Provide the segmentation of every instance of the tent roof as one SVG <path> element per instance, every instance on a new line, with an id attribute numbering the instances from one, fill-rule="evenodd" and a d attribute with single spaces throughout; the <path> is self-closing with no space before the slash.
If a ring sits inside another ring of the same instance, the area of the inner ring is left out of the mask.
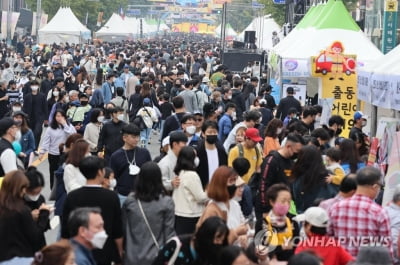
<path id="1" fill-rule="evenodd" d="M 39 32 L 43 32 L 68 33 L 79 33 L 90 32 L 90 30 L 83 25 L 77 18 L 69 7 L 60 7 L 56 14 L 55 15 L 51 20 L 49 23 L 39 30 Z"/>
<path id="2" fill-rule="evenodd" d="M 259 47 L 260 48 L 267 49 L 271 49 L 272 45 L 272 32 L 274 31 L 278 32 L 278 36 L 281 28 L 270 15 L 265 15 L 267 16 L 258 17 L 254 18 L 252 22 L 248 25 L 244 31 L 239 34 L 239 39 L 244 40 L 244 37 L 245 31 L 256 31 L 257 42 L 256 43 Z M 280 36 L 279 35 L 280 39 L 282 39 L 282 36 Z"/>
<path id="3" fill-rule="evenodd" d="M 120 15 L 113 13 L 109 20 L 106 23 L 100 30 L 96 32 L 96 34 L 105 35 L 112 34 L 110 35 L 128 34 L 132 34 L 132 30 L 130 29 L 129 28 L 127 23 L 122 19 Z"/>
<path id="4" fill-rule="evenodd" d="M 398 45 L 388 53 L 385 55 L 381 57 L 367 67 L 366 66 L 365 71 L 367 71 L 379 74 L 390 75 L 399 75 L 400 71 L 400 45 Z"/>
<path id="5" fill-rule="evenodd" d="M 226 24 L 225 35 L 228 36 L 232 36 L 236 37 L 237 35 L 237 33 L 232 27 L 229 23 Z M 222 34 L 221 33 L 221 24 L 216 28 L 215 29 L 215 33 L 218 35 Z"/>
<path id="6" fill-rule="evenodd" d="M 341 41 L 344 47 L 344 54 L 357 54 L 357 60 L 363 62 L 367 61 L 372 62 L 383 55 L 380 51 L 365 35 L 359 28 L 352 18 L 341 0 L 330 0 L 323 6 L 319 12 L 318 6 L 313 8 L 311 15 L 319 18 L 314 21 L 308 12 L 296 28 L 285 38 L 272 49 L 283 58 L 309 59 L 312 56 L 317 56 L 320 51 L 324 50 L 328 47 L 335 41 Z M 318 10 L 320 15 L 316 15 Z"/>

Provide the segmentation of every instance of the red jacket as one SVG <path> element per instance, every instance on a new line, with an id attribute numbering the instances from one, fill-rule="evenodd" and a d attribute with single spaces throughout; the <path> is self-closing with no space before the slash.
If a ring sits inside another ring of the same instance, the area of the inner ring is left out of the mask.
<path id="1" fill-rule="evenodd" d="M 323 259 L 323 265 L 345 265 L 349 262 L 355 260 L 340 244 L 337 240 L 332 237 L 325 236 L 319 235 L 312 235 L 303 241 L 299 243 L 295 251 L 295 254 L 302 252 L 302 251 L 311 250 L 317 254 L 317 255 Z"/>

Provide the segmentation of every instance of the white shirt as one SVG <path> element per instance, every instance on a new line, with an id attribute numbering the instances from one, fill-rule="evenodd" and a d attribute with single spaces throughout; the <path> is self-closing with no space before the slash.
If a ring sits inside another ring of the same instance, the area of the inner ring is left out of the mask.
<path id="1" fill-rule="evenodd" d="M 228 228 L 231 229 L 237 228 L 238 226 L 244 223 L 245 219 L 244 217 L 239 203 L 233 199 L 232 198 L 229 202 L 229 204 L 230 208 L 228 212 L 227 223 Z"/>
<path id="2" fill-rule="evenodd" d="M 215 148 L 211 150 L 206 148 L 207 158 L 208 162 L 208 166 L 209 182 L 211 181 L 212 176 L 215 171 L 219 166 L 218 148 Z"/>
<path id="3" fill-rule="evenodd" d="M 8 148 L 3 151 L 0 157 L 0 163 L 2 167 L 5 174 L 6 174 L 11 171 L 16 170 L 17 170 L 16 154 L 15 153 L 11 148 Z M 4 177 L 2 176 L 0 176 L 0 177 Z"/>
<path id="4" fill-rule="evenodd" d="M 85 185 L 86 185 L 86 179 L 82 174 L 79 169 L 79 168 L 71 164 L 66 164 L 64 170 L 64 176 L 63 176 L 65 188 L 67 193 L 68 193 Z"/>

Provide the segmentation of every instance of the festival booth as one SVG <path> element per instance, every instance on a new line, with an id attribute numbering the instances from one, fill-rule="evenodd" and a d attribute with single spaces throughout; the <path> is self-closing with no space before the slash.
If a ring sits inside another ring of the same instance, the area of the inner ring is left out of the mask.
<path id="1" fill-rule="evenodd" d="M 91 31 L 84 26 L 77 18 L 69 7 L 60 7 L 55 15 L 48 24 L 39 30 L 39 38 L 40 42 L 46 44 L 59 43 L 63 43 L 67 42 L 72 43 L 81 43 L 91 38 Z"/>
<path id="2" fill-rule="evenodd" d="M 367 66 L 358 73 L 358 98 L 362 100 L 380 108 L 400 111 L 400 45 L 373 63 Z M 372 156 L 369 160 L 369 164 L 379 167 L 385 174 L 384 182 L 385 186 L 383 197 L 383 206 L 392 200 L 393 193 L 397 185 L 400 184 L 400 120 L 395 118 L 381 117 L 378 122 L 376 137 L 371 139 L 371 152 Z"/>
<path id="3" fill-rule="evenodd" d="M 227 23 L 225 29 L 225 39 L 228 40 L 232 40 L 237 38 L 237 33 L 232 27 L 229 23 Z M 215 33 L 217 37 L 221 37 L 221 24 L 215 28 Z"/>
<path id="4" fill-rule="evenodd" d="M 109 20 L 106 23 L 100 30 L 96 32 L 96 38 L 105 41 L 112 41 L 131 40 L 133 37 L 133 33 L 131 29 L 130 30 L 129 25 L 120 15 L 113 13 Z"/>
<path id="5" fill-rule="evenodd" d="M 321 124 L 326 124 L 328 119 L 332 115 L 340 115 L 346 120 L 342 135 L 347 136 L 353 123 L 353 115 L 357 108 L 357 71 L 381 57 L 383 55 L 364 34 L 352 18 L 341 0 L 330 0 L 325 4 L 314 5 L 294 29 L 271 50 L 269 57 L 269 63 L 272 69 L 270 83 L 276 88 L 274 94 L 276 100 L 286 96 L 286 87 L 290 86 L 294 87 L 296 97 L 304 105 L 308 105 L 311 98 L 318 98 L 320 103 L 323 107 L 323 113 L 321 119 Z"/>
<path id="6" fill-rule="evenodd" d="M 272 48 L 272 34 L 274 31 L 277 32 L 280 39 L 283 39 L 283 36 L 281 34 L 281 28 L 269 14 L 265 16 L 256 18 L 247 26 L 243 32 L 239 34 L 238 39 L 244 42 L 245 31 L 256 31 L 256 35 L 257 39 L 256 44 L 260 49 L 269 50 Z"/>

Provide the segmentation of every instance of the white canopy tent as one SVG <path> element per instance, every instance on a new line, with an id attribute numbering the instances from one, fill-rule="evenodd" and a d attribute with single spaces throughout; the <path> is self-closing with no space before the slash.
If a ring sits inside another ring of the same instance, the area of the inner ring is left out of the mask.
<path id="1" fill-rule="evenodd" d="M 122 19 L 120 15 L 113 13 L 109 20 L 107 22 L 100 30 L 96 32 L 96 38 L 109 41 L 115 41 L 123 39 L 132 39 L 133 35 L 133 31 L 129 28 L 129 24 L 123 19 Z"/>
<path id="2" fill-rule="evenodd" d="M 50 44 L 55 43 L 67 42 L 72 43 L 80 43 L 83 41 L 91 38 L 91 31 L 84 26 L 77 18 L 69 7 L 60 7 L 55 15 L 48 24 L 39 30 L 39 39 L 40 43 Z"/>
<path id="3" fill-rule="evenodd" d="M 227 24 L 226 25 L 225 32 L 225 36 L 227 37 L 231 37 L 236 38 L 237 36 L 237 32 L 233 29 L 229 23 Z M 215 32 L 217 36 L 221 36 L 221 24 L 215 28 Z"/>
<path id="4" fill-rule="evenodd" d="M 365 67 L 362 71 L 359 71 L 358 86 L 358 98 L 367 102 L 370 102 L 376 106 L 388 109 L 400 110 L 400 89 L 399 91 L 400 83 L 400 45 L 379 59 Z"/>
<path id="5" fill-rule="evenodd" d="M 267 16 L 259 17 L 255 18 L 246 28 L 243 32 L 239 34 L 238 39 L 242 41 L 244 40 L 245 31 L 256 31 L 257 42 L 256 43 L 257 46 L 262 49 L 268 50 L 272 48 L 272 34 L 274 31 L 278 33 L 279 38 L 281 39 L 284 37 L 280 35 L 281 28 L 270 15 L 265 15 Z"/>

